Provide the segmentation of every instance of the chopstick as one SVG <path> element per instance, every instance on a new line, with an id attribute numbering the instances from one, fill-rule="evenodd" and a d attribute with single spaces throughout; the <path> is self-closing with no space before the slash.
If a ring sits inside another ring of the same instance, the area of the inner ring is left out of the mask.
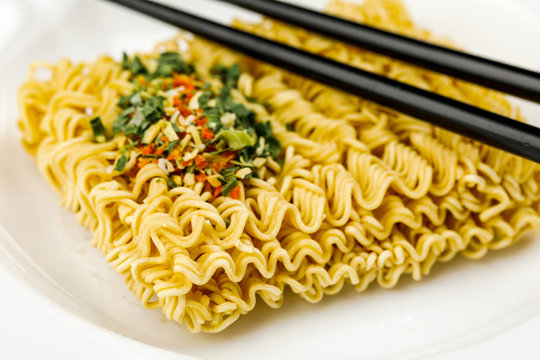
<path id="1" fill-rule="evenodd" d="M 465 53 L 375 28 L 275 0 L 216 0 L 240 6 L 271 17 L 348 43 L 381 54 L 432 70 L 452 76 L 529 100 L 540 103 L 540 73 L 528 70 Z"/>
<path id="2" fill-rule="evenodd" d="M 498 62 L 400 35 L 300 7 L 274 0 L 217 0 L 236 5 L 268 16 L 345 42 L 366 49 L 441 73 L 456 77 L 532 101 L 540 103 L 540 73 Z"/>
<path id="3" fill-rule="evenodd" d="M 540 163 L 540 129 L 485 110 L 371 73 L 279 43 L 236 29 L 207 20 L 180 10 L 146 0 L 107 0 L 179 27 L 258 59 L 265 61 L 301 75 L 375 102 L 449 130 Z"/>

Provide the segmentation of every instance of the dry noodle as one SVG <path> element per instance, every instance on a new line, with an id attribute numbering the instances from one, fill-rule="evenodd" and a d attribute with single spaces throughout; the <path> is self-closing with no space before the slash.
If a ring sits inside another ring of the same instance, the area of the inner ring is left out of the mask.
<path id="1" fill-rule="evenodd" d="M 185 323 L 191 331 L 218 332 L 255 307 L 257 295 L 272 308 L 280 307 L 286 285 L 308 302 L 320 301 L 324 294 L 335 294 L 348 282 L 361 291 L 374 281 L 385 288 L 392 288 L 404 273 L 417 280 L 428 273 L 436 261 L 448 261 L 459 253 L 476 260 L 490 250 L 512 245 L 523 233 L 540 227 L 540 167 L 532 162 L 489 147 L 267 65 L 248 60 L 206 41 L 181 37 L 159 45 L 154 53 L 140 56 L 147 62 L 160 52 L 180 50 L 184 58 L 195 64 L 202 79 L 218 87 L 223 85 L 211 73 L 214 65 L 239 63 L 244 70 L 230 96 L 256 114 L 258 122 L 269 120 L 274 134 L 283 147 L 281 158 L 268 157 L 256 176 L 239 182 L 236 196 L 215 196 L 204 183 L 184 181 L 184 186 L 169 186 L 167 168 L 152 162 L 142 167 L 131 181 L 128 175 L 139 162 L 130 156 L 120 171 L 110 168 L 118 163 L 125 136 L 118 136 L 96 143 L 88 120 L 96 113 L 109 133 L 119 112 L 117 105 L 119 98 L 132 92 L 131 74 L 106 55 L 93 63 L 73 64 L 65 59 L 54 65 L 34 64 L 30 78 L 19 91 L 23 144 L 35 158 L 40 171 L 61 197 L 63 206 L 75 213 L 79 221 L 92 230 L 95 243 L 146 308 L 160 308 L 169 319 Z M 498 93 L 420 69 L 266 19 L 258 25 L 235 22 L 235 26 L 521 120 L 518 112 Z M 430 34 L 415 27 L 399 1 L 368 0 L 362 5 L 332 0 L 328 9 L 331 13 L 432 41 Z M 34 71 L 45 66 L 53 72 L 51 81 L 34 80 Z"/>

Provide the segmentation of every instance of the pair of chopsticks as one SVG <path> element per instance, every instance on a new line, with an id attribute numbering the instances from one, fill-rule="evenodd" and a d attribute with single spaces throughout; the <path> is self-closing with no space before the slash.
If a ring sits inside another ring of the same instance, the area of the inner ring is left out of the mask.
<path id="1" fill-rule="evenodd" d="M 207 20 L 189 13 L 147 0 L 108 0 L 189 31 L 258 59 L 262 60 L 290 71 L 367 99 L 446 129 L 540 163 L 540 129 L 482 109 L 372 73 L 242 31 Z M 237 5 L 376 52 L 457 77 L 540 103 L 540 74 L 398 35 L 273 0 L 217 0 Z"/>

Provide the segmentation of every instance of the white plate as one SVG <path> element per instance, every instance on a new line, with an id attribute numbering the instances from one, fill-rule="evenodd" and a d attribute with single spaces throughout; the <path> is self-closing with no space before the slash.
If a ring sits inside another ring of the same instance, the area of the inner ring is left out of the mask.
<path id="1" fill-rule="evenodd" d="M 20 282 L 51 303 L 114 333 L 166 350 L 205 359 L 327 358 L 369 358 L 428 355 L 463 346 L 498 333 L 536 314 L 540 308 L 540 243 L 529 237 L 512 248 L 490 254 L 480 261 L 471 261 L 459 258 L 447 264 L 436 265 L 430 276 L 418 284 L 405 277 L 395 289 L 388 291 L 373 287 L 361 295 L 348 288 L 336 296 L 327 297 L 319 304 L 309 304 L 289 292 L 281 310 L 271 310 L 261 302 L 256 309 L 222 333 L 192 335 L 184 327 L 165 320 L 161 312 L 144 309 L 98 251 L 91 246 L 89 233 L 78 225 L 72 215 L 60 207 L 56 196 L 43 181 L 31 159 L 20 146 L 16 123 L 16 89 L 24 80 L 29 63 L 35 59 L 54 61 L 66 55 L 76 60 L 91 59 L 102 53 L 118 55 L 124 50 L 150 50 L 153 43 L 173 35 L 175 29 L 98 1 L 58 0 L 54 2 L 13 0 L 0 3 L 0 13 L 6 18 L 18 17 L 10 31 L 18 36 L 0 36 L 2 80 L 0 86 L 0 262 Z M 408 5 L 416 21 L 438 34 L 447 36 L 471 51 L 538 70 L 540 62 L 540 46 L 535 46 L 540 29 L 537 19 L 510 0 L 407 0 Z M 181 3 L 183 7 L 227 21 L 234 12 L 219 6 L 220 11 L 210 11 L 211 2 L 200 0 Z M 540 119 L 539 107 L 522 103 L 528 119 Z M 324 1 L 295 1 L 320 8 Z"/>

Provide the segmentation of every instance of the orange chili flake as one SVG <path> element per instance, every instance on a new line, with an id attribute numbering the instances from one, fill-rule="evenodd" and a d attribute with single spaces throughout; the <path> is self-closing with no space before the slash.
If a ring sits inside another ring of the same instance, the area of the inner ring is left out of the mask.
<path id="1" fill-rule="evenodd" d="M 149 159 L 139 159 L 137 165 L 137 166 L 139 169 L 145 166 L 150 163 Z"/>
<path id="2" fill-rule="evenodd" d="M 192 115 L 192 111 L 188 108 L 185 106 L 181 104 L 182 105 L 176 107 L 179 109 L 181 115 L 185 117 Z"/>
<path id="3" fill-rule="evenodd" d="M 139 75 L 137 79 L 137 83 L 142 86 L 144 86 L 146 84 L 146 80 L 144 76 L 140 75 Z"/>
<path id="4" fill-rule="evenodd" d="M 222 154 L 220 159 L 217 164 L 219 169 L 218 171 L 219 171 L 226 168 L 231 167 L 232 163 L 231 165 L 230 161 L 236 158 L 236 154 L 234 152 L 230 151 L 227 151 Z"/>
<path id="5" fill-rule="evenodd" d="M 180 149 L 176 148 L 172 150 L 167 158 L 167 160 L 174 160 L 180 158 L 180 156 L 183 154 L 178 150 Z"/>
<path id="6" fill-rule="evenodd" d="M 175 96 L 173 99 L 173 103 L 174 107 L 178 107 L 182 106 L 182 102 L 178 96 Z"/>
<path id="7" fill-rule="evenodd" d="M 184 100 L 184 104 L 189 104 L 194 95 L 193 92 L 185 92 Z"/>
<path id="8" fill-rule="evenodd" d="M 194 84 L 194 76 L 189 77 L 184 74 L 178 75 L 180 74 L 175 74 L 177 75 L 174 75 L 172 83 L 174 88 L 175 87 L 183 86 L 185 87 L 185 91 L 188 92 L 194 90 L 195 85 Z"/>
<path id="9" fill-rule="evenodd" d="M 159 139 L 164 142 L 168 142 L 168 137 L 165 135 L 164 135 Z"/>
<path id="10" fill-rule="evenodd" d="M 192 159 L 188 161 L 183 160 L 181 164 L 182 164 L 183 167 L 191 166 L 193 162 L 193 159 Z"/>
<path id="11" fill-rule="evenodd" d="M 205 173 L 200 173 L 196 175 L 195 176 L 195 180 L 198 182 L 205 182 L 207 178 L 207 177 Z"/>
<path id="12" fill-rule="evenodd" d="M 231 198 L 236 199 L 238 199 L 240 195 L 240 185 L 237 185 L 236 187 L 231 190 L 229 194 Z"/>
<path id="13" fill-rule="evenodd" d="M 232 151 L 228 150 L 229 151 L 225 151 L 222 155 L 223 161 L 229 162 L 230 161 L 236 158 L 236 154 Z"/>
<path id="14" fill-rule="evenodd" d="M 160 156 L 164 153 L 165 149 L 163 148 L 159 148 L 155 151 L 155 155 Z"/>
<path id="15" fill-rule="evenodd" d="M 202 133 L 201 135 L 203 139 L 205 139 L 210 140 L 214 138 L 214 133 L 209 129 L 205 127 L 204 129 L 203 127 Z"/>
<path id="16" fill-rule="evenodd" d="M 208 122 L 207 118 L 205 117 L 199 117 L 194 120 L 194 124 L 197 126 L 201 127 L 207 124 Z"/>
<path id="17" fill-rule="evenodd" d="M 222 191 L 223 186 L 219 186 L 215 188 L 213 192 L 213 199 L 217 198 L 221 193 Z"/>
<path id="18" fill-rule="evenodd" d="M 153 144 L 143 147 L 142 154 L 145 155 L 149 155 L 154 153 L 155 149 L 155 145 Z"/>
<path id="19" fill-rule="evenodd" d="M 208 165 L 208 164 L 205 157 L 204 156 L 199 154 L 195 158 L 195 163 L 197 167 L 197 168 L 202 169 L 206 168 Z"/>

